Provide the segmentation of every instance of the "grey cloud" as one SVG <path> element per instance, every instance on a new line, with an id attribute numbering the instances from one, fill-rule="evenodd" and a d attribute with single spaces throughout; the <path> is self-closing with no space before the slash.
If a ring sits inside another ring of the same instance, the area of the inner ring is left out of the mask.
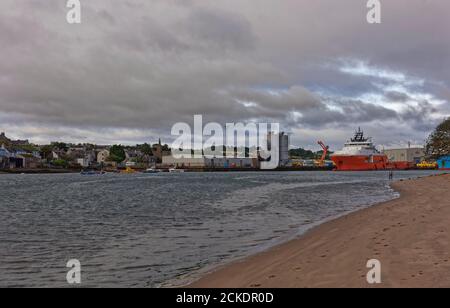
<path id="1" fill-rule="evenodd" d="M 371 127 L 376 123 L 397 123 L 417 140 L 428 133 L 436 114 L 450 114 L 448 89 L 450 52 L 450 42 L 444 39 L 450 26 L 450 4 L 444 1 L 425 2 L 418 0 L 383 2 L 383 24 L 369 26 L 365 21 L 366 5 L 358 0 L 335 1 L 327 0 L 310 1 L 288 0 L 275 3 L 271 0 L 185 1 L 168 0 L 140 1 L 83 1 L 83 23 L 72 27 L 66 23 L 64 1 L 47 1 L 3 0 L 0 5 L 0 115 L 13 115 L 16 122 L 21 120 L 40 128 L 35 130 L 45 135 L 54 130 L 64 139 L 64 127 L 105 129 L 118 138 L 123 138 L 116 129 L 168 132 L 174 122 L 191 120 L 194 114 L 203 114 L 208 120 L 221 122 L 254 119 L 268 119 L 280 121 L 289 129 L 333 129 L 346 132 L 358 125 Z M 346 74 L 338 70 L 342 58 L 364 61 L 370 66 L 403 73 L 406 77 L 425 79 L 424 86 L 414 85 L 404 93 L 392 90 L 384 91 L 393 81 L 371 76 Z M 392 101 L 405 103 L 412 92 L 428 94 L 445 102 L 440 107 L 427 100 L 417 101 L 418 107 L 405 106 L 405 112 L 396 111 L 388 105 L 375 105 L 360 98 L 365 93 L 379 94 Z M 403 134 L 390 131 L 390 138 L 404 138 Z M 80 130 L 77 135 L 88 134 L 88 130 Z M 238 101 L 255 103 L 246 106 Z M 270 89 L 280 94 L 270 94 Z"/>
<path id="2" fill-rule="evenodd" d="M 187 19 L 181 25 L 190 32 L 194 40 L 206 41 L 213 44 L 220 48 L 235 50 L 244 49 L 250 49 L 254 47 L 257 39 L 252 31 L 251 23 L 239 14 L 200 8 L 196 8 L 191 11 Z"/>
<path id="3" fill-rule="evenodd" d="M 103 9 L 104 10 L 100 10 L 98 13 L 99 18 L 101 18 L 110 25 L 114 25 L 116 24 L 116 20 L 113 15 L 112 15 L 105 10 Z"/>
<path id="4" fill-rule="evenodd" d="M 404 102 L 408 101 L 412 99 L 408 94 L 396 91 L 390 91 L 384 94 L 387 100 L 395 102 Z"/>

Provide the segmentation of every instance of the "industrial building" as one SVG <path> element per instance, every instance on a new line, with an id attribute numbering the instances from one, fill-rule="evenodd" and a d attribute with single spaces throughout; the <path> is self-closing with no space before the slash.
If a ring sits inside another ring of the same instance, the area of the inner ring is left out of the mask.
<path id="1" fill-rule="evenodd" d="M 439 168 L 439 169 L 444 170 L 450 170 L 450 154 L 449 156 L 445 156 L 438 159 L 437 161 Z"/>
<path id="2" fill-rule="evenodd" d="M 238 149 L 235 149 L 234 157 L 221 157 L 213 158 L 209 157 L 193 158 L 190 157 L 177 159 L 170 155 L 162 156 L 162 165 L 179 168 L 216 168 L 220 169 L 237 168 L 260 168 L 260 162 L 259 158 L 253 157 L 238 157 L 246 152 L 243 149 L 241 153 Z M 290 164 L 289 149 L 289 136 L 283 132 L 278 134 L 279 142 L 279 167 L 285 167 Z M 274 133 L 269 133 L 267 137 L 268 139 L 268 147 L 271 148 L 271 138 Z"/>
<path id="3" fill-rule="evenodd" d="M 168 156 L 162 156 L 162 165 L 167 166 L 179 168 L 258 168 L 258 159 L 246 158 L 208 158 L 204 157 L 200 158 L 181 158 L 177 159 L 170 155 Z"/>
<path id="4" fill-rule="evenodd" d="M 284 132 L 282 132 L 278 134 L 279 138 L 279 167 L 285 167 L 289 165 L 290 164 L 289 147 L 289 135 Z M 268 141 L 269 149 L 271 146 L 271 138 L 273 134 L 274 133 L 269 133 L 268 136 Z"/>
<path id="5" fill-rule="evenodd" d="M 383 153 L 387 156 L 389 161 L 392 162 L 405 162 L 409 163 L 416 164 L 420 163 L 425 157 L 425 152 L 424 148 L 416 147 L 414 148 L 392 149 L 384 150 Z"/>

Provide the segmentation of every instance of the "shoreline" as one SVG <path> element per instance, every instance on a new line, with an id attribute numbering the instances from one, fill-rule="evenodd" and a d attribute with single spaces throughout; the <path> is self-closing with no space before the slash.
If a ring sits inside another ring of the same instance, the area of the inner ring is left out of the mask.
<path id="1" fill-rule="evenodd" d="M 278 168 L 270 170 L 266 170 L 257 168 L 187 168 L 183 170 L 188 173 L 222 173 L 251 172 L 360 172 L 358 171 L 337 171 L 330 168 L 314 167 L 303 167 L 301 168 Z M 5 174 L 63 174 L 80 173 L 84 169 L 0 169 L 0 175 Z M 439 171 L 436 169 L 406 169 L 404 170 L 396 170 L 399 171 L 432 171 L 434 170 Z M 374 170 L 369 172 L 387 172 L 390 170 L 383 170 Z M 137 173 L 144 171 L 146 169 L 135 169 Z M 107 172 L 117 172 L 124 169 L 118 170 L 111 170 Z M 167 169 L 160 169 L 163 170 L 169 171 L 168 167 Z"/>
<path id="2" fill-rule="evenodd" d="M 320 287 L 450 287 L 450 204 L 445 195 L 450 189 L 450 174 L 430 176 L 412 180 L 403 180 L 392 183 L 391 187 L 400 194 L 400 198 L 374 205 L 331 220 L 314 227 L 299 237 L 265 251 L 218 267 L 213 271 L 206 274 L 187 286 L 197 288 L 249 288 Z M 382 266 L 382 283 L 378 285 L 369 285 L 366 280 L 367 269 L 366 262 L 371 259 L 379 259 Z"/>
<path id="3" fill-rule="evenodd" d="M 6 175 L 31 174 L 69 174 L 78 173 L 82 170 L 59 169 L 14 169 L 12 170 L 0 170 L 0 175 Z"/>

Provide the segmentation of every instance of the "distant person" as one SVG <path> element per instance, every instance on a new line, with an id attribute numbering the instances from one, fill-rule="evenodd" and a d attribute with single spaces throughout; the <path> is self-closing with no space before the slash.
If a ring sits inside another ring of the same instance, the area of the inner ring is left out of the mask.
<path id="1" fill-rule="evenodd" d="M 393 170 L 390 170 L 389 175 L 389 180 L 393 180 L 394 176 L 394 174 Z"/>

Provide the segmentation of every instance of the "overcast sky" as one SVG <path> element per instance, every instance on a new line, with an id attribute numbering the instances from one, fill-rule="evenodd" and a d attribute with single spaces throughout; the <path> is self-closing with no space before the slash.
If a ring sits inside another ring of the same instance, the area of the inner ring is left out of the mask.
<path id="1" fill-rule="evenodd" d="M 262 121 L 279 122 L 286 131 L 292 133 L 291 145 L 313 148 L 320 138 L 337 150 L 359 125 L 381 145 L 421 144 L 435 125 L 450 113 L 450 2 L 446 0 L 408 0 L 382 1 L 382 25 L 369 25 L 366 20 L 366 0 L 127 0 L 82 0 L 82 24 L 70 26 L 66 21 L 66 0 L 0 0 L 0 130 L 15 138 L 27 138 L 38 143 L 59 140 L 75 142 L 130 143 L 156 141 L 161 134 L 163 141 L 170 142 L 170 129 L 175 122 L 191 121 L 194 114 L 202 114 L 205 121 L 230 122 Z"/>

